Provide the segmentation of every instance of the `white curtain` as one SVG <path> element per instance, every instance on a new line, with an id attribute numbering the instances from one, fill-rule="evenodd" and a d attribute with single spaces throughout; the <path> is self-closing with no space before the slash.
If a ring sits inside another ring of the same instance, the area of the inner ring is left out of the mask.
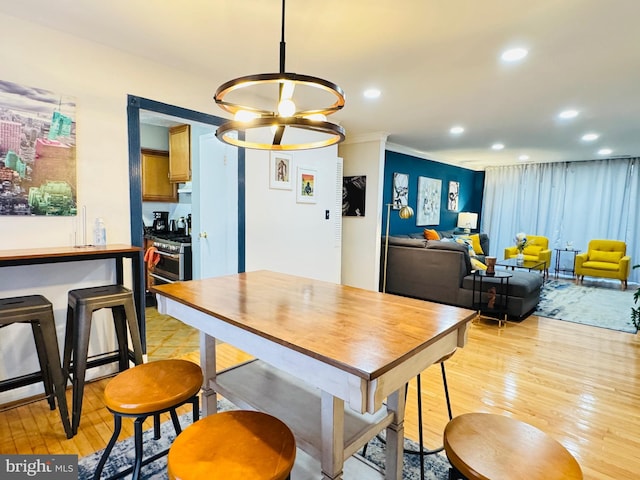
<path id="1" fill-rule="evenodd" d="M 549 237 L 550 248 L 562 248 L 571 240 L 575 248 L 585 251 L 591 239 L 613 239 L 625 241 L 632 265 L 640 264 L 640 158 L 534 164 L 486 168 L 481 231 L 488 233 L 491 241 L 491 255 L 502 258 L 504 248 L 513 245 L 515 234 L 519 232 Z M 640 283 L 640 268 L 631 270 L 630 281 Z"/>

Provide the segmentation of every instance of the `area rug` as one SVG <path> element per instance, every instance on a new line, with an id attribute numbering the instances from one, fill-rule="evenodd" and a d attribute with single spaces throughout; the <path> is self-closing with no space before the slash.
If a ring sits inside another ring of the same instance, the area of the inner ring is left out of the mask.
<path id="1" fill-rule="evenodd" d="M 542 289 L 539 303 L 534 313 L 539 316 L 615 330 L 635 334 L 637 330 L 633 325 L 630 317 L 631 309 L 634 304 L 633 295 L 634 289 L 630 288 L 624 291 L 605 287 L 578 285 L 571 282 L 552 280 L 545 283 Z"/>
<path id="2" fill-rule="evenodd" d="M 113 449 L 102 473 L 102 478 L 108 478 L 132 466 L 134 461 L 133 436 L 116 444 Z M 161 436 L 160 440 L 154 440 L 152 428 L 143 433 L 144 456 L 147 457 L 167 449 L 175 438 L 175 433 L 172 424 L 169 420 L 161 425 Z M 450 464 L 444 455 L 439 454 L 425 456 L 425 480 L 447 480 Z M 140 480 L 167 480 L 166 461 L 166 455 L 142 467 Z M 79 480 L 91 480 L 104 450 L 101 450 L 79 460 L 78 475 Z M 375 437 L 368 445 L 365 458 L 379 467 L 384 468 L 385 454 L 385 444 Z M 403 480 L 420 480 L 420 470 L 419 455 L 404 453 Z M 235 408 L 232 404 L 222 398 L 218 403 L 219 412 Z M 184 429 L 191 423 L 191 413 L 180 416 L 180 422 Z M 405 440 L 405 449 L 417 450 L 417 445 L 409 440 Z M 132 478 L 130 474 L 122 478 L 127 479 Z"/>

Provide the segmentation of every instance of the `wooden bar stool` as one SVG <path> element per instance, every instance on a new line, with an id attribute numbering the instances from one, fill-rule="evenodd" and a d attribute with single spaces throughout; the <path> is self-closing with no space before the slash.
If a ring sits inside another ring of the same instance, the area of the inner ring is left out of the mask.
<path id="1" fill-rule="evenodd" d="M 159 417 L 161 413 L 169 412 L 177 435 L 181 434 L 181 429 L 176 411 L 179 406 L 189 402 L 193 404 L 193 422 L 199 419 L 199 403 L 197 395 L 203 383 L 203 377 L 200 367 L 192 362 L 176 359 L 156 361 L 139 365 L 118 374 L 106 385 L 104 393 L 105 404 L 114 417 L 114 432 L 100 460 L 93 478 L 98 480 L 120 433 L 123 417 L 135 418 L 134 425 L 134 440 L 135 458 L 133 466 L 110 478 L 120 478 L 133 472 L 132 480 L 138 480 L 142 466 L 157 459 L 166 454 L 167 449 L 143 460 L 142 425 L 148 416 L 154 416 L 154 439 L 160 438 L 160 426 Z"/>
<path id="2" fill-rule="evenodd" d="M 16 323 L 30 323 L 33 335 L 40 367 L 40 374 L 51 410 L 55 409 L 55 398 L 58 402 L 58 407 L 67 439 L 73 436 L 69 420 L 68 407 L 65 393 L 66 387 L 66 378 L 62 370 L 54 317 L 52 305 L 44 296 L 38 295 L 26 296 L 0 299 L 0 328 Z M 4 391 L 24 385 L 22 383 L 4 379 L 0 384 L 0 391 Z"/>
<path id="3" fill-rule="evenodd" d="M 142 347 L 133 295 L 132 291 L 120 285 L 110 285 L 78 289 L 69 291 L 65 337 L 63 367 L 65 375 L 71 378 L 73 391 L 72 412 L 72 429 L 74 436 L 77 432 L 81 415 L 85 378 L 88 365 L 88 349 L 93 313 L 98 310 L 105 308 L 111 309 L 114 321 L 118 347 L 118 353 L 117 358 L 120 372 L 129 368 L 130 359 L 127 336 L 127 325 L 133 348 L 133 361 L 137 365 L 142 363 Z M 94 366 L 109 363 L 116 360 L 107 358 L 106 361 L 99 361 Z"/>
<path id="4" fill-rule="evenodd" d="M 449 479 L 486 480 L 582 480 L 583 476 L 579 465 L 573 456 L 558 442 L 540 430 L 526 423 L 505 416 L 482 413 L 469 413 L 457 417 L 448 423 L 444 433 L 444 449 L 453 468 L 449 471 Z"/>
<path id="5" fill-rule="evenodd" d="M 169 451 L 167 463 L 169 480 L 284 480 L 289 478 L 294 465 L 296 450 L 295 440 L 292 432 L 282 421 L 270 415 L 255 411 L 235 410 L 210 415 L 196 422 L 184 430 L 175 440 Z"/>

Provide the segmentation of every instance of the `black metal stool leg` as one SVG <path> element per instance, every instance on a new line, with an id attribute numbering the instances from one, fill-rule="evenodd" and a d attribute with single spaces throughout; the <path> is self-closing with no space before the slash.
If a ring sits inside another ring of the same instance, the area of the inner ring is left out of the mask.
<path id="1" fill-rule="evenodd" d="M 52 370 L 54 365 L 49 366 L 46 352 L 47 352 L 44 336 L 42 330 L 42 323 L 38 320 L 32 320 L 30 323 L 35 344 L 43 383 L 47 400 L 49 404 L 50 410 L 55 410 L 55 402 L 54 387 L 52 379 Z"/>
<path id="2" fill-rule="evenodd" d="M 419 373 L 416 378 L 417 386 L 417 396 L 418 418 L 419 442 L 420 468 L 420 479 L 424 480 L 424 458 L 425 454 L 424 447 L 423 434 L 422 411 L 421 386 L 421 377 Z"/>
<path id="3" fill-rule="evenodd" d="M 177 414 L 175 409 L 170 409 L 170 414 L 172 421 L 176 434 L 176 436 L 180 434 L 182 431 Z"/>
<path id="4" fill-rule="evenodd" d="M 135 461 L 134 468 L 132 476 L 132 480 L 138 480 L 140 473 L 142 465 L 143 450 L 142 441 L 142 433 L 143 435 L 142 425 L 146 417 L 137 417 L 134 423 L 134 430 L 135 452 Z"/>
<path id="5" fill-rule="evenodd" d="M 444 388 L 445 392 L 445 396 L 447 405 L 449 420 L 452 420 L 453 418 L 450 400 L 447 381 L 446 374 L 445 366 L 444 362 L 441 362 L 441 369 Z"/>
<path id="6" fill-rule="evenodd" d="M 114 414 L 114 431 L 112 436 L 106 448 L 105 449 L 94 474 L 94 480 L 99 480 L 103 469 L 109 456 L 112 449 L 117 441 L 121 429 L 122 419 L 120 415 Z"/>
<path id="7" fill-rule="evenodd" d="M 157 440 L 161 437 L 161 433 L 160 426 L 161 428 L 160 415 L 161 414 L 157 413 L 153 415 L 154 421 L 154 439 Z"/>

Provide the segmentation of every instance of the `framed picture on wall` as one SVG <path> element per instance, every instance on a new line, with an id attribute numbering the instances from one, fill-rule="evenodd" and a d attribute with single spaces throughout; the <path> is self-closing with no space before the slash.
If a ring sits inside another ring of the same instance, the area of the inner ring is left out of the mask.
<path id="1" fill-rule="evenodd" d="M 424 177 L 418 177 L 418 191 L 417 198 L 416 221 L 416 226 L 433 225 L 438 225 L 440 218 L 441 190 L 441 180 Z"/>
<path id="2" fill-rule="evenodd" d="M 343 191 L 342 216 L 354 216 L 365 217 L 366 183 L 366 176 L 362 175 L 357 176 L 347 176 L 343 177 Z"/>
<path id="3" fill-rule="evenodd" d="M 306 167 L 298 167 L 297 174 L 296 199 L 297 203 L 317 203 L 317 188 L 316 179 L 317 171 Z"/>
<path id="4" fill-rule="evenodd" d="M 292 175 L 291 171 L 292 167 L 292 155 L 279 152 L 271 152 L 270 159 L 270 169 L 269 176 L 270 180 L 269 185 L 271 189 L 277 189 L 292 190 L 292 183 L 291 179 Z"/>
<path id="5" fill-rule="evenodd" d="M 409 178 L 408 174 L 398 173 L 394 173 L 392 185 L 393 189 L 392 198 L 392 208 L 395 210 L 399 210 L 404 206 L 408 205 L 408 200 Z"/>
<path id="6" fill-rule="evenodd" d="M 447 203 L 447 210 L 452 211 L 458 211 L 459 189 L 459 182 L 455 181 L 449 181 L 449 185 Z"/>

